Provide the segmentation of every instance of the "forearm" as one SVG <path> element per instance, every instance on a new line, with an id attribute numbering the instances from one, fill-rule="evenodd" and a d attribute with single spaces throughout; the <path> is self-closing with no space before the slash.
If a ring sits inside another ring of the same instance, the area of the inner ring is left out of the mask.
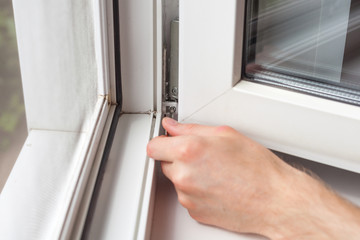
<path id="1" fill-rule="evenodd" d="M 287 182 L 283 185 L 282 192 L 280 195 L 282 199 L 278 199 L 278 202 L 273 203 L 272 208 L 268 216 L 269 222 L 264 230 L 264 234 L 272 239 L 346 239 L 348 240 L 360 238 L 360 209 L 339 196 L 326 187 L 323 183 L 304 173 L 294 169 L 294 174 L 292 174 L 291 183 Z"/>
<path id="2" fill-rule="evenodd" d="M 223 126 L 215 127 L 178 123 L 166 117 L 163 122 L 164 127 L 172 137 L 157 137 L 149 143 L 147 150 L 149 156 L 162 161 L 162 171 L 173 183 L 177 191 L 180 203 L 188 210 L 190 215 L 196 220 L 203 223 L 220 227 L 233 231 L 245 233 L 257 233 L 275 239 L 360 239 L 360 210 L 328 189 L 319 181 L 303 172 L 288 165 L 267 149 L 229 127 Z"/>

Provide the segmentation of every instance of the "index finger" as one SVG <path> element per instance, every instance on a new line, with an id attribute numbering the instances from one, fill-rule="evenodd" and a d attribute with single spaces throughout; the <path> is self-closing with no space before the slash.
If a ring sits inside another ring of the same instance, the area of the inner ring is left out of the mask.
<path id="1" fill-rule="evenodd" d="M 203 125 L 197 124 L 192 124 L 180 123 L 173 119 L 167 117 L 162 120 L 162 124 L 169 134 L 173 136 L 189 135 L 208 136 L 214 135 L 216 132 L 216 127 L 212 126 Z"/>

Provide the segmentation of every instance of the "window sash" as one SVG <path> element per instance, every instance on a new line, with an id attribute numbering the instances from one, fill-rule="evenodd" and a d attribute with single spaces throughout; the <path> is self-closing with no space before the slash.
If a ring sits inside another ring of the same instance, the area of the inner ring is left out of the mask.
<path id="1" fill-rule="evenodd" d="M 180 23 L 179 70 L 179 120 L 186 122 L 195 122 L 214 125 L 225 124 L 233 127 L 272 149 L 308 159 L 353 171 L 360 172 L 358 137 L 360 133 L 360 108 L 345 104 L 254 83 L 250 83 L 240 78 L 242 42 L 244 31 L 245 1 L 230 0 L 225 3 L 217 0 L 206 0 L 193 2 L 180 1 Z M 200 12 L 205 21 L 198 21 Z M 205 12 L 202 6 L 207 6 Z"/>

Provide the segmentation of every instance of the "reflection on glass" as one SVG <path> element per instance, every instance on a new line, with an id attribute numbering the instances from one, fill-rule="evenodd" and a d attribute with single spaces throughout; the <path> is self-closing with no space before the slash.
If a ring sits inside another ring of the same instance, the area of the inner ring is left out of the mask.
<path id="1" fill-rule="evenodd" d="M 11 0 L 0 1 L 0 193 L 2 189 L 15 161 L 16 160 L 27 135 L 23 95 L 20 74 L 19 63 L 16 40 L 15 29 Z"/>
<path id="2" fill-rule="evenodd" d="M 337 94 L 337 92 L 345 96 L 351 95 L 351 101 L 360 101 L 360 95 L 356 90 L 360 90 L 360 40 L 360 0 L 301 0 L 297 1 L 287 0 L 253 0 L 247 2 L 247 10 L 246 69 L 246 75 L 253 78 L 259 78 L 275 82 L 276 85 L 290 85 L 294 88 L 299 87 L 311 92 L 316 88 L 319 93 Z M 328 88 L 324 90 L 318 90 L 322 87 Z"/>

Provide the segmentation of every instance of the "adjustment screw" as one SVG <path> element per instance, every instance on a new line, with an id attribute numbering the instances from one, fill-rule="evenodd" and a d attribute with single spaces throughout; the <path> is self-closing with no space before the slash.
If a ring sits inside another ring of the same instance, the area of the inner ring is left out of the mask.
<path id="1" fill-rule="evenodd" d="M 175 106 L 171 106 L 169 109 L 170 113 L 175 113 L 176 111 L 176 107 Z"/>

